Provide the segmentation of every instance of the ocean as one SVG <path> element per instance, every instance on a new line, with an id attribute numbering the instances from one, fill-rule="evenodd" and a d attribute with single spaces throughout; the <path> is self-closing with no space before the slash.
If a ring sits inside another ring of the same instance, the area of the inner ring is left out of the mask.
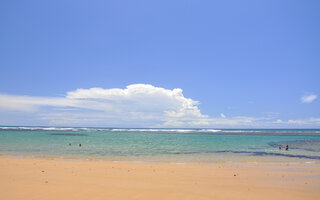
<path id="1" fill-rule="evenodd" d="M 225 162 L 242 161 L 246 162 L 265 161 L 274 162 L 281 161 L 314 162 L 320 162 L 320 129 L 157 129 L 125 128 L 102 128 L 52 127 L 6 127 L 2 126 L 0 129 L 0 155 L 48 157 L 92 159 L 105 159 L 115 161 L 155 161 L 159 162 L 163 161 L 176 162 Z M 289 151 L 285 150 L 285 145 L 289 145 Z"/>

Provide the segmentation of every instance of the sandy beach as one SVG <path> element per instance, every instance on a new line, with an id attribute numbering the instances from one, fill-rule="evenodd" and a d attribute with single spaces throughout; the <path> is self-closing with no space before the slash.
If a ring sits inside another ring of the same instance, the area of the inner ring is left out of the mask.
<path id="1" fill-rule="evenodd" d="M 102 160 L 88 160 L 40 158 L 22 158 L 7 156 L 0 156 L 0 199 L 7 200 L 31 199 L 35 200 L 52 199 L 75 199 L 80 200 L 91 199 L 95 200 L 106 199 L 229 199 L 288 199 L 292 200 L 299 199 L 320 199 L 320 164 L 292 163 L 235 163 L 189 164 L 160 163 L 114 162 Z"/>

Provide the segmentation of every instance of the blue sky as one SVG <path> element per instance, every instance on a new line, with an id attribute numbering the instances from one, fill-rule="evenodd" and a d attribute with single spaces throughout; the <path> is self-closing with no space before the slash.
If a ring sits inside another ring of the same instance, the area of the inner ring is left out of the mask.
<path id="1" fill-rule="evenodd" d="M 320 105 L 318 96 L 320 92 L 320 5 L 319 1 L 284 1 L 231 1 L 73 1 L 12 1 L 0 1 L 0 125 L 49 125 L 72 126 L 169 127 L 202 127 L 249 128 L 253 127 L 272 128 L 320 128 Z M 68 94 L 77 92 L 77 97 Z M 182 88 L 181 92 L 174 88 Z M 115 92 L 112 88 L 120 89 Z"/>

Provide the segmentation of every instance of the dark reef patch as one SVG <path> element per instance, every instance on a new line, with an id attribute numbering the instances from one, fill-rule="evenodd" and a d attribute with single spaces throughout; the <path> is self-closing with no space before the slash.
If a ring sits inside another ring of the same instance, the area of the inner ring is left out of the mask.
<path id="1" fill-rule="evenodd" d="M 52 133 L 49 135 L 62 136 L 87 136 L 87 134 L 73 133 Z"/>
<path id="2" fill-rule="evenodd" d="M 290 157 L 293 158 L 300 158 L 311 159 L 320 160 L 320 156 L 315 156 L 301 155 L 297 155 L 281 153 L 268 152 L 248 151 L 217 151 L 214 153 L 233 153 L 244 154 L 248 154 L 254 156 L 269 156 L 267 155 L 274 156 Z"/>

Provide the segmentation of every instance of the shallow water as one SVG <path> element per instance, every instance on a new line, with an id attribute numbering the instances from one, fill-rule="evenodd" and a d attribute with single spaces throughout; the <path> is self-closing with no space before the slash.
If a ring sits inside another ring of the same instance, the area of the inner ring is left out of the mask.
<path id="1" fill-rule="evenodd" d="M 68 128 L 46 127 L 0 127 L 0 154 L 22 155 L 97 158 L 103 158 L 115 160 L 164 160 L 181 162 L 186 161 L 192 161 L 199 162 L 244 160 L 247 161 L 269 160 L 296 161 L 307 160 L 320 161 L 320 129 L 315 129 L 311 130 L 287 129 L 276 130 L 268 129 L 226 129 L 222 130 L 208 129 L 122 129 L 100 128 Z M 289 151 L 279 150 L 278 147 L 289 144 Z"/>

